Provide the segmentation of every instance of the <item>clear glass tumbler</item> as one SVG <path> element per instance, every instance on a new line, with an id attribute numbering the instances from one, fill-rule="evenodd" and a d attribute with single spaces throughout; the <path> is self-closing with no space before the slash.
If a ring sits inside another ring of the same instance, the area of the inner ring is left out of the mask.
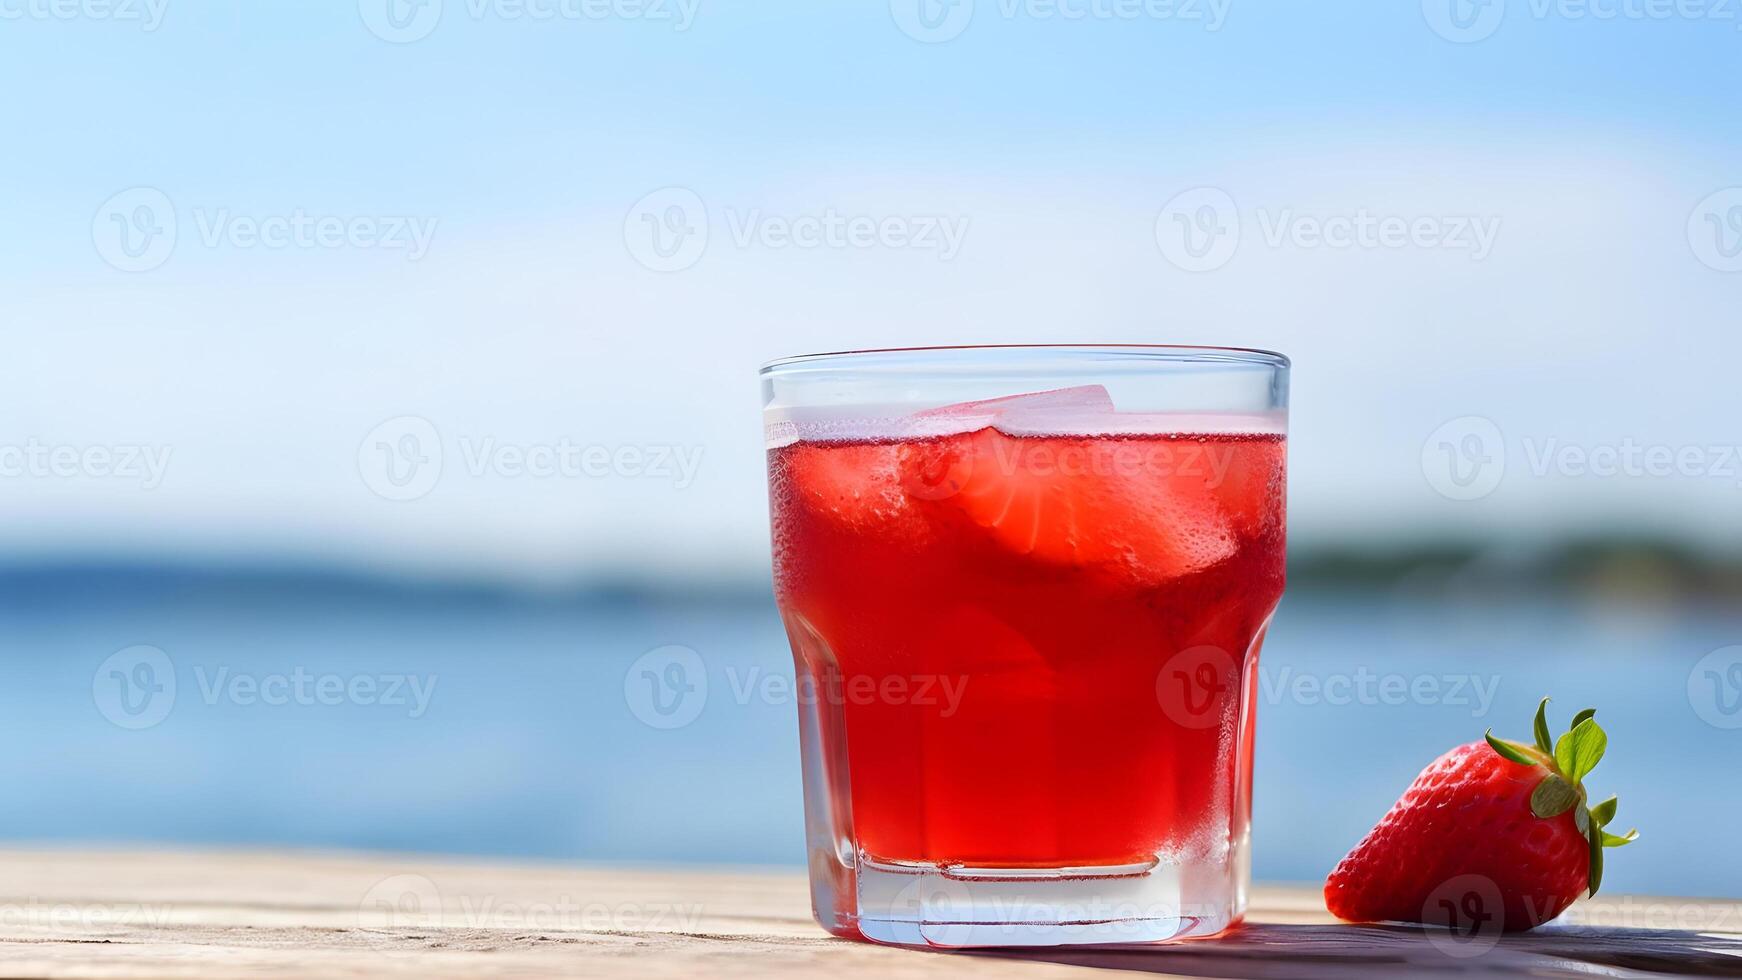
<path id="1" fill-rule="evenodd" d="M 1043 346 L 870 351 L 788 358 L 762 368 L 776 594 L 796 662 L 812 901 L 818 921 L 832 933 L 903 945 L 953 947 L 1159 942 L 1215 935 L 1239 921 L 1246 904 L 1257 656 L 1284 585 L 1287 358 L 1256 350 L 1147 346 Z"/>

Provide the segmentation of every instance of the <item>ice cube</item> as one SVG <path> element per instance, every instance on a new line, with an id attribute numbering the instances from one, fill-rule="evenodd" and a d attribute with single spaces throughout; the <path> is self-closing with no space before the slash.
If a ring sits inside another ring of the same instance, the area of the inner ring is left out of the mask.
<path id="1" fill-rule="evenodd" d="M 1059 431 L 1049 427 L 1056 418 L 1078 424 L 1114 413 L 1113 401 L 1102 385 L 1084 385 L 954 404 L 926 410 L 912 416 L 917 434 L 951 434 L 970 431 L 994 425 L 1004 431 Z"/>
<path id="2" fill-rule="evenodd" d="M 1039 409 L 1077 409 L 1110 412 L 1114 410 L 1112 400 L 1102 385 L 1084 385 L 954 404 L 930 409 L 915 414 L 921 417 L 990 414 L 1004 414 Z"/>

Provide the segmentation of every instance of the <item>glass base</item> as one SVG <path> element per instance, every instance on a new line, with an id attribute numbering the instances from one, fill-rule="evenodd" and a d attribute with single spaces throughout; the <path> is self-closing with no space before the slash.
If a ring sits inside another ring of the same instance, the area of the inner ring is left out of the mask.
<path id="1" fill-rule="evenodd" d="M 1246 909 L 1249 877 L 1252 705 L 1256 700 L 1256 670 L 1250 671 L 1227 713 L 1214 754 L 1188 763 L 1197 780 L 1175 779 L 1198 803 L 1173 813 L 1105 809 L 1099 816 L 1134 835 L 1148 827 L 1163 843 L 1137 846 L 1104 859 L 1079 843 L 1051 849 L 1071 866 L 1041 866 L 1018 857 L 998 858 L 994 847 L 982 844 L 974 850 L 996 856 L 969 862 L 887 858 L 868 851 L 857 827 L 844 712 L 828 697 L 813 698 L 799 706 L 809 870 L 814 915 L 834 935 L 908 947 L 943 948 L 1156 944 L 1213 937 L 1238 924 Z M 972 820 L 998 821 L 1001 802 L 968 798 L 949 782 L 956 772 L 941 766 L 931 776 L 940 797 L 929 800 L 918 790 L 908 802 L 909 829 L 933 830 L 925 821 L 942 813 L 937 826 L 951 830 L 958 846 Z M 803 618 L 787 616 L 800 676 L 824 692 L 841 690 L 840 672 L 826 643 Z M 977 774 L 974 757 L 963 754 L 959 774 Z M 875 835 L 880 839 L 924 837 L 909 833 Z M 1256 639 L 1247 662 L 1256 663 Z"/>
<path id="2" fill-rule="evenodd" d="M 1087 868 L 978 868 L 885 862 L 861 856 L 850 873 L 856 895 L 856 911 L 816 909 L 823 925 L 835 934 L 906 947 L 945 948 L 1150 944 L 1211 937 L 1237 924 L 1244 911 L 1245 891 L 1225 863 L 1209 867 L 1163 863 Z"/>

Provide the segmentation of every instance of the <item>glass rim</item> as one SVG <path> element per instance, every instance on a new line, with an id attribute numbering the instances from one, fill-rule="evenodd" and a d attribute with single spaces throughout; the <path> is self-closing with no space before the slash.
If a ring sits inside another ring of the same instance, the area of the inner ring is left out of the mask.
<path id="1" fill-rule="evenodd" d="M 862 349 L 794 355 L 767 361 L 758 369 L 761 375 L 777 373 L 789 368 L 816 365 L 849 366 L 858 360 L 894 355 L 923 365 L 929 356 L 959 364 L 957 356 L 977 353 L 1016 352 L 1052 353 L 1065 357 L 1122 355 L 1131 359 L 1184 362 L 1243 363 L 1287 370 L 1293 365 L 1290 358 L 1279 352 L 1258 348 L 1202 345 L 1152 344 L 1090 344 L 1057 343 L 1053 344 L 993 344 L 947 345 Z"/>

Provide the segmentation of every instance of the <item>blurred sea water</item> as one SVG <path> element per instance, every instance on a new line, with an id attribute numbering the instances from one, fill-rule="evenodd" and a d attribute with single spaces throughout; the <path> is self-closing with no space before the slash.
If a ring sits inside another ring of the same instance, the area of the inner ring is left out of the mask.
<path id="1" fill-rule="evenodd" d="M 0 575 L 0 709 L 15 748 L 0 763 L 0 836 L 13 843 L 295 846 L 650 863 L 801 864 L 804 858 L 791 662 L 771 597 L 756 591 L 680 596 L 621 589 L 557 596 L 406 585 L 322 575 L 80 569 Z M 1742 805 L 1742 697 L 1740 651 L 1715 653 L 1742 641 L 1742 613 L 1732 607 L 1638 607 L 1543 596 L 1477 604 L 1419 592 L 1292 591 L 1283 601 L 1262 657 L 1256 767 L 1254 876 L 1265 880 L 1318 881 L 1434 756 L 1489 729 L 1525 740 L 1537 698 L 1551 693 L 1556 726 L 1591 705 L 1611 735 L 1609 754 L 1590 782 L 1598 795 L 1620 794 L 1620 825 L 1641 827 L 1642 839 L 1608 861 L 1606 888 L 1664 894 L 1726 895 L 1742 875 L 1742 852 L 1708 846 L 1713 829 Z M 652 706 L 641 667 L 688 657 L 695 652 L 682 712 Z"/>

